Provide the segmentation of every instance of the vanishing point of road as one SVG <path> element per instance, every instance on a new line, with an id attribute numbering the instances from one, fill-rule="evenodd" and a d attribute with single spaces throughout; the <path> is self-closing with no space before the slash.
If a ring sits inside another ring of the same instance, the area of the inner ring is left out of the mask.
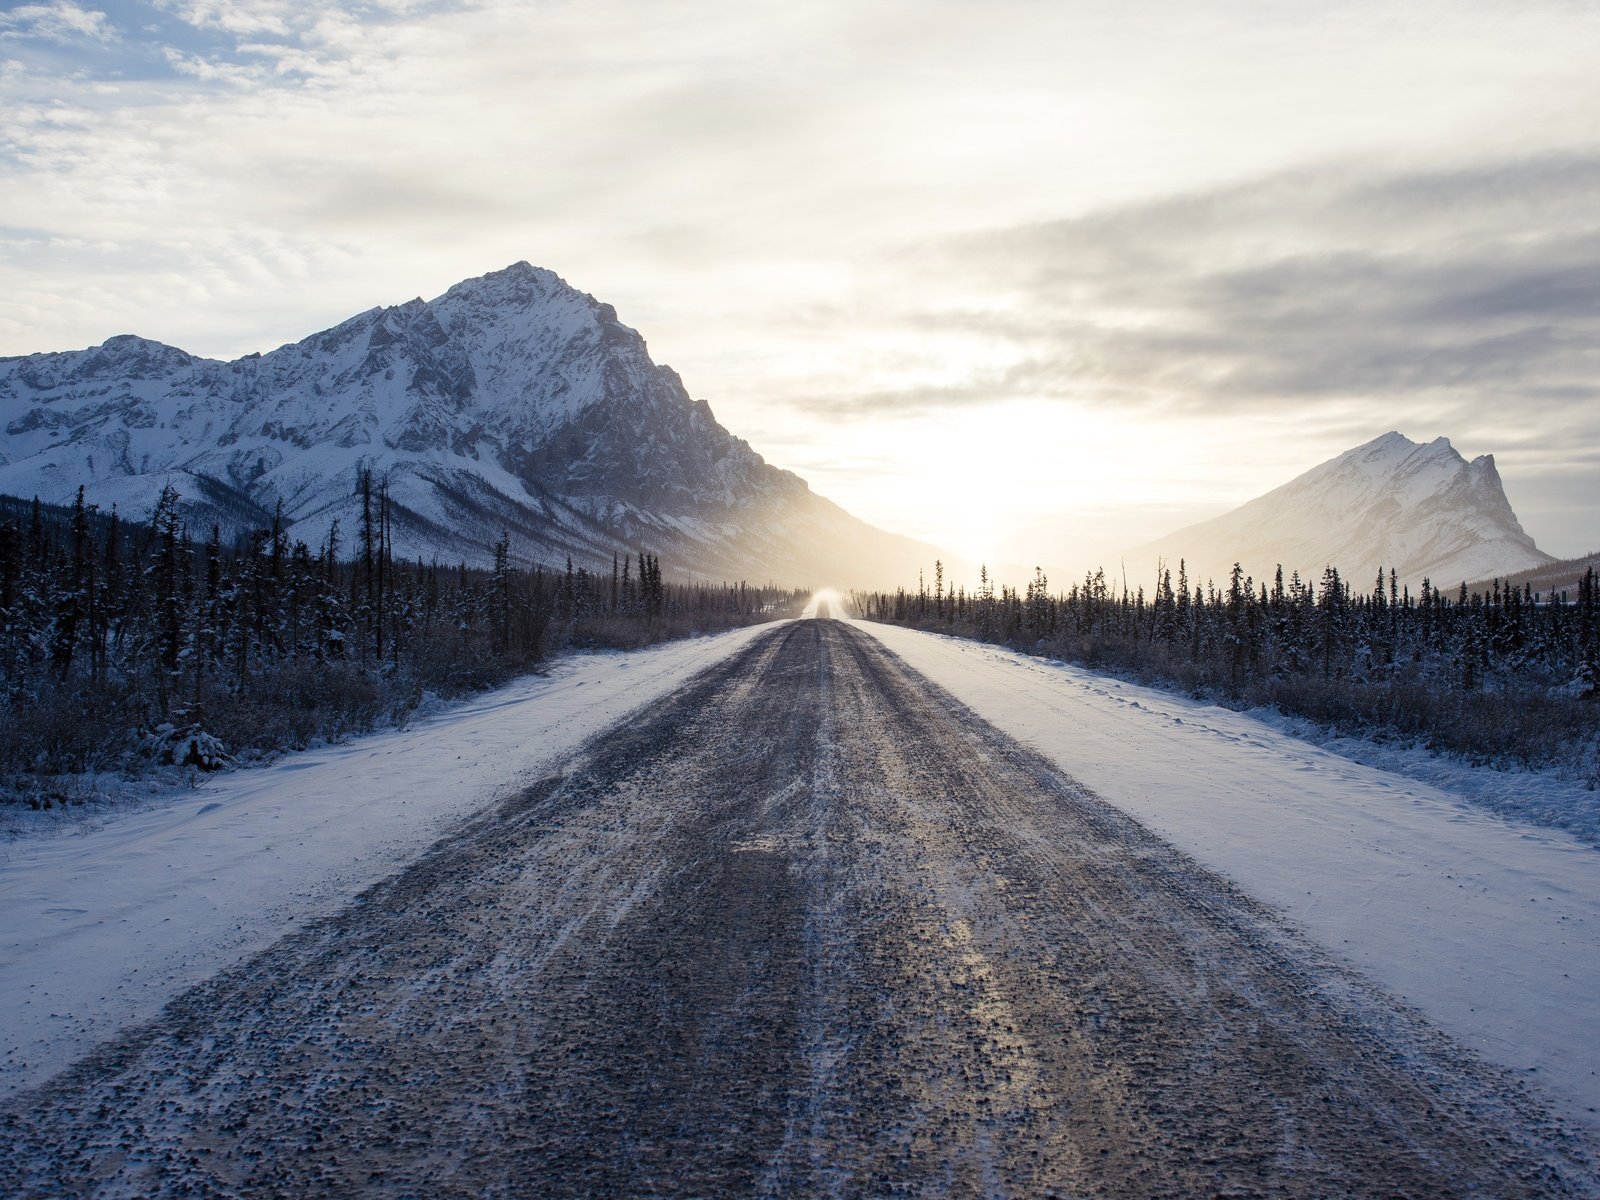
<path id="1" fill-rule="evenodd" d="M 784 624 L 588 746 L 554 774 L 468 824 L 350 906 L 172 1002 L 160 1016 L 0 1109 L 0 1196 L 1302 1196 L 1527 1197 L 1595 1194 L 1585 1149 L 1510 1079 L 1473 1059 L 1408 1009 L 1333 961 L 1281 919 L 981 721 L 853 625 L 823 618 Z"/>

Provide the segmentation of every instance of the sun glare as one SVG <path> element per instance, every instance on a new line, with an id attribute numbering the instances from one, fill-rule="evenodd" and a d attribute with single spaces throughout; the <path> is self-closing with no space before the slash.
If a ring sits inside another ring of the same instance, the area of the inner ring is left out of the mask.
<path id="1" fill-rule="evenodd" d="M 1037 523 L 1041 513 L 1060 513 L 1065 526 L 1075 513 L 1101 512 L 1121 502 L 1149 507 L 1187 496 L 1199 434 L 1181 419 L 1157 425 L 1113 413 L 1040 398 L 905 417 L 885 417 L 853 423 L 849 433 L 863 455 L 890 444 L 896 448 L 892 467 L 870 477 L 828 479 L 826 486 L 849 508 L 874 522 L 932 542 L 971 563 L 991 563 L 1018 553 L 1008 545 L 1017 529 Z M 1114 538 L 1125 530 L 1103 529 L 1088 532 Z"/>

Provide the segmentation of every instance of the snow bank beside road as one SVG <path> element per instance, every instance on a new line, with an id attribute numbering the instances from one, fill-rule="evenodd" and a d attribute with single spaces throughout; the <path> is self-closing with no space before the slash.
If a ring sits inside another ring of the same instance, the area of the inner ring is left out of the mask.
<path id="1" fill-rule="evenodd" d="M 869 622 L 857 624 L 997 727 L 1041 752 L 1089 789 L 1261 900 L 1280 906 L 1299 926 L 1489 1061 L 1511 1068 L 1567 1115 L 1600 1133 L 1600 851 L 1562 833 L 1508 822 L 1445 791 L 1360 764 L 1287 735 L 1243 714 L 991 646 Z"/>
<path id="2" fill-rule="evenodd" d="M 84 835 L 14 844 L 0 871 L 0 1096 L 37 1084 L 125 1026 L 148 1019 L 176 994 L 272 943 L 286 931 L 336 910 L 368 886 L 400 869 L 461 820 L 510 792 L 595 733 L 773 628 L 765 625 L 629 653 L 574 657 L 557 664 L 548 676 L 524 678 L 413 727 L 287 757 L 268 767 L 230 773 L 151 811 L 129 814 Z"/>

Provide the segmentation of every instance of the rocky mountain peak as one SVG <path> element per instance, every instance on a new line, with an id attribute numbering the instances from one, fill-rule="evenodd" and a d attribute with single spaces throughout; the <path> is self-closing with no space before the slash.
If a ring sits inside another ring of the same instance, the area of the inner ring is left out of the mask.
<path id="1" fill-rule="evenodd" d="M 1492 453 L 1467 461 L 1445 436 L 1420 444 L 1392 430 L 1319 465 L 1225 515 L 1182 530 L 1131 552 L 1138 557 L 1157 557 L 1171 564 L 1186 559 L 1191 579 L 1226 578 L 1235 560 L 1258 579 L 1269 577 L 1278 565 L 1314 580 L 1330 564 L 1357 581 L 1390 567 L 1415 588 L 1425 577 L 1438 586 L 1520 571 L 1551 561 L 1524 531 L 1507 500 Z"/>
<path id="2" fill-rule="evenodd" d="M 520 261 L 503 269 L 461 281 L 451 286 L 439 300 L 446 303 L 469 304 L 481 308 L 498 308 L 508 310 L 536 310 L 558 305 L 594 308 L 598 304 L 593 298 L 573 287 L 555 272 Z"/>
<path id="3" fill-rule="evenodd" d="M 644 340 L 612 307 L 573 287 L 554 272 L 520 262 L 454 285 L 439 297 L 372 309 L 300 341 L 226 364 L 199 359 L 174 348 L 125 335 L 92 350 L 0 361 L 0 492 L 67 503 L 81 482 L 93 501 L 138 513 L 171 480 L 190 498 L 195 524 L 237 529 L 258 522 L 281 501 L 294 536 L 318 546 L 336 518 L 347 532 L 357 519 L 354 480 L 367 469 L 386 482 L 395 513 L 397 553 L 484 562 L 504 529 L 524 558 L 610 567 L 611 555 L 647 547 L 677 570 L 798 582 L 893 582 L 936 553 L 864 526 L 776 468 L 717 423 L 708 404 L 691 399 L 676 373 L 651 361 Z"/>

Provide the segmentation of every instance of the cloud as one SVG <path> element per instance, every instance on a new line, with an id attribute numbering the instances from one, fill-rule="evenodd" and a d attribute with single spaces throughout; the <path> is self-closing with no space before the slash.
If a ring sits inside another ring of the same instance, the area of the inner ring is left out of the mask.
<path id="1" fill-rule="evenodd" d="M 971 412 L 1060 411 L 1068 425 L 1096 412 L 1121 423 L 1135 439 L 1174 426 L 1195 432 L 1194 451 L 1219 480 L 1230 470 L 1216 455 L 1242 451 L 1257 459 L 1255 481 L 1234 493 L 1239 500 L 1391 427 L 1425 439 L 1445 433 L 1471 453 L 1494 451 L 1524 521 L 1559 554 L 1586 549 L 1600 492 L 1592 461 L 1600 438 L 1600 150 L 1567 152 L 1424 169 L 1352 159 L 1045 222 L 914 244 L 875 268 L 869 285 L 846 305 L 804 314 L 811 336 L 860 324 L 864 341 L 907 347 L 880 369 L 839 375 L 792 404 L 821 422 L 885 431 L 967 420 Z M 1261 461 L 1281 444 L 1282 465 Z"/>
<path id="2" fill-rule="evenodd" d="M 33 38 L 54 43 L 66 44 L 83 39 L 102 43 L 113 40 L 115 33 L 106 13 L 82 7 L 69 0 L 55 0 L 47 4 L 23 4 L 0 14 L 0 39 Z"/>
<path id="3" fill-rule="evenodd" d="M 989 341 L 988 366 L 965 378 L 818 396 L 809 403 L 820 412 L 913 412 L 1034 397 L 1155 410 L 1241 413 L 1340 398 L 1386 404 L 1444 397 L 1455 407 L 1507 403 L 1576 414 L 1600 400 L 1600 156 L 1566 155 L 1406 174 L 1350 163 L 1051 222 L 962 237 L 908 254 L 896 287 L 918 298 L 931 292 L 945 302 L 896 305 L 893 326 Z"/>
<path id="4" fill-rule="evenodd" d="M 291 22 L 297 11 L 303 12 L 315 7 L 310 5 L 295 5 L 268 0 L 231 0 L 209 0 L 185 0 L 176 3 L 169 1 L 157 6 L 197 29 L 213 29 L 243 36 L 273 34 L 286 37 L 292 34 Z"/>

